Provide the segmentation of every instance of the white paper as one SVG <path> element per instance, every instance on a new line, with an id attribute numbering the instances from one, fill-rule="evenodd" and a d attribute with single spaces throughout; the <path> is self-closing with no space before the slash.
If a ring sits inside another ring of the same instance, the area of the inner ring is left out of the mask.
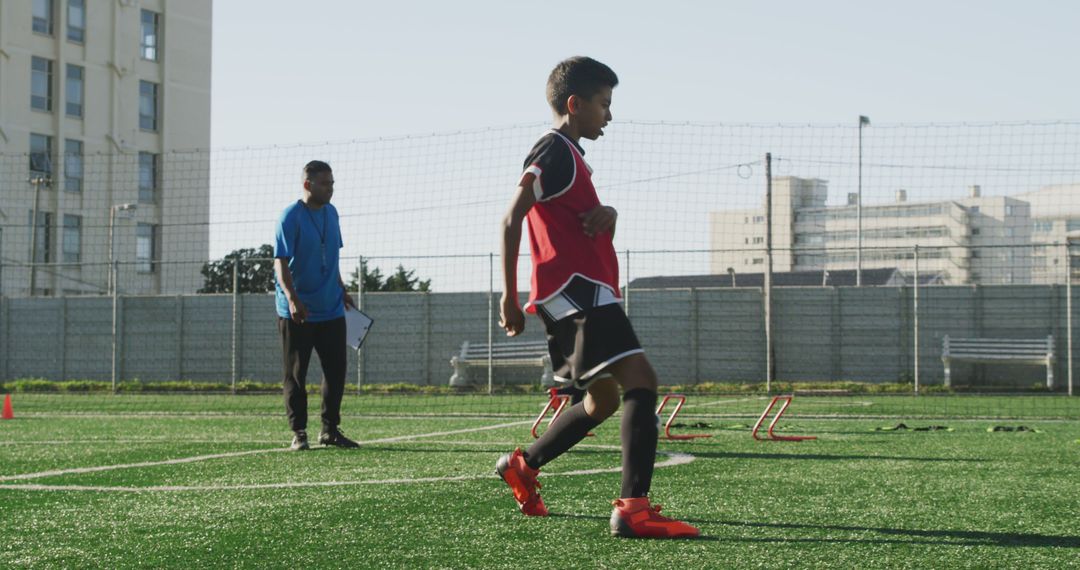
<path id="1" fill-rule="evenodd" d="M 346 325 L 346 344 L 355 350 L 359 350 L 371 327 L 373 320 L 369 316 L 362 312 L 352 308 L 346 307 L 345 313 Z"/>

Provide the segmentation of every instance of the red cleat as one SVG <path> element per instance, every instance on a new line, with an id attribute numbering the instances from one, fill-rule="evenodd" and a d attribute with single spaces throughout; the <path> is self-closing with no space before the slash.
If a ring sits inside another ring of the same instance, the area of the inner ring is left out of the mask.
<path id="1" fill-rule="evenodd" d="M 614 508 L 610 521 L 611 534 L 618 537 L 637 538 L 692 538 L 700 535 L 700 530 L 686 523 L 665 517 L 659 514 L 661 509 L 660 505 L 651 506 L 648 497 L 618 499 L 613 502 Z"/>
<path id="2" fill-rule="evenodd" d="M 528 516 L 548 516 L 548 511 L 537 491 L 542 485 L 536 480 L 540 470 L 530 468 L 525 462 L 522 452 L 519 448 L 499 458 L 495 470 L 511 489 L 522 513 Z"/>

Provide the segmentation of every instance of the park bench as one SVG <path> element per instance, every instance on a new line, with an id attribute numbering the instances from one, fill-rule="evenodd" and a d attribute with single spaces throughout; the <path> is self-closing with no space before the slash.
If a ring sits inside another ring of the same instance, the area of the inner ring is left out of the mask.
<path id="1" fill-rule="evenodd" d="M 951 386 L 951 362 L 962 361 L 981 363 L 1025 364 L 1046 366 L 1046 387 L 1052 389 L 1054 385 L 1054 341 L 1052 335 L 1039 339 L 975 338 L 955 338 L 945 335 L 943 339 L 942 359 L 944 366 L 944 386 Z"/>
<path id="2" fill-rule="evenodd" d="M 540 381 L 543 386 L 555 386 L 553 369 L 548 352 L 548 345 L 546 341 L 510 341 L 491 344 L 490 362 L 493 367 L 504 366 L 525 366 L 536 365 L 544 367 Z M 450 362 L 454 372 L 450 379 L 450 386 L 462 387 L 470 385 L 468 369 L 474 366 L 486 367 L 489 362 L 489 345 L 485 343 L 472 343 L 466 340 L 462 345 L 459 353 L 451 358 Z"/>

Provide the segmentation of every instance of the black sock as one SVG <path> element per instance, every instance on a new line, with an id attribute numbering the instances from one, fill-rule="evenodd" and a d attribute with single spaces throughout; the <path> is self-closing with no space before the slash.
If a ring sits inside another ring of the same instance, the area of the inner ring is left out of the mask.
<path id="1" fill-rule="evenodd" d="M 623 411 L 621 427 L 622 459 L 622 486 L 620 498 L 637 498 L 647 496 L 650 489 L 655 460 L 658 435 L 655 411 L 657 396 L 656 392 L 644 387 L 627 391 L 623 396 Z"/>
<path id="2" fill-rule="evenodd" d="M 571 399 L 570 401 L 571 405 L 575 405 L 581 402 L 584 398 L 587 393 L 585 390 L 574 390 L 571 395 Z"/>
<path id="3" fill-rule="evenodd" d="M 589 431 L 596 427 L 600 423 L 586 413 L 583 402 L 572 406 L 561 414 L 537 440 L 525 452 L 525 461 L 530 468 L 537 469 L 551 461 L 585 438 Z"/>

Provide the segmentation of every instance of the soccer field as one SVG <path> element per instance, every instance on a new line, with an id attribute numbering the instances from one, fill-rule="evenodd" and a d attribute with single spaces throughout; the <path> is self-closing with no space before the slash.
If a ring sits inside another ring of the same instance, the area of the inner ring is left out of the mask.
<path id="1" fill-rule="evenodd" d="M 900 423 L 895 419 L 817 419 L 816 415 L 851 414 L 850 408 L 899 405 L 900 399 L 809 399 L 794 404 L 815 417 L 796 415 L 783 423 L 786 433 L 817 435 L 818 440 L 795 443 L 753 441 L 744 412 L 761 411 L 762 398 L 696 398 L 692 402 L 720 414 L 730 399 L 737 416 L 690 416 L 683 431 L 710 433 L 711 438 L 677 442 L 661 440 L 652 496 L 665 510 L 700 527 L 705 537 L 690 541 L 634 541 L 608 537 L 610 502 L 620 490 L 618 420 L 603 424 L 592 437 L 544 469 L 542 494 L 553 515 L 543 520 L 520 516 L 508 489 L 492 472 L 498 455 L 530 441 L 529 425 L 542 404 L 533 397 L 506 397 L 486 415 L 442 415 L 432 399 L 346 397 L 342 429 L 364 444 L 358 451 L 316 448 L 303 454 L 284 451 L 289 439 L 279 396 L 108 396 L 19 394 L 16 398 L 16 418 L 0 425 L 0 567 L 513 568 L 647 568 L 841 567 L 845 568 L 1068 567 L 1080 560 L 1080 533 L 1074 526 L 1080 507 L 1080 428 L 1074 420 L 903 419 L 907 427 L 947 426 L 948 431 L 878 430 Z M 1029 427 L 1036 431 L 988 432 L 998 425 Z"/>

